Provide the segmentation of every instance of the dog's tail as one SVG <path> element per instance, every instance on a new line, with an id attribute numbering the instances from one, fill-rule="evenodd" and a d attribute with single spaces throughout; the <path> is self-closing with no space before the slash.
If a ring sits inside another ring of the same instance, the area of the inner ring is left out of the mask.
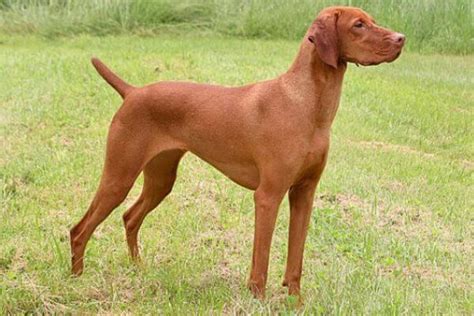
<path id="1" fill-rule="evenodd" d="M 124 98 L 126 97 L 128 93 L 132 91 L 135 87 L 127 83 L 110 70 L 108 67 L 97 58 L 93 57 L 91 61 L 93 65 L 98 72 L 105 80 L 108 83 Z"/>

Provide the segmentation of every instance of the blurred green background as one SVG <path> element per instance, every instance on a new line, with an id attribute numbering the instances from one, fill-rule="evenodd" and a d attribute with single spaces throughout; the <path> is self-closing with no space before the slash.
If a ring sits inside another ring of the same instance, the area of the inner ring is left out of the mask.
<path id="1" fill-rule="evenodd" d="M 0 32 L 9 33 L 37 33 L 47 37 L 70 36 L 84 33 L 95 35 L 130 33 L 144 35 L 156 34 L 162 32 L 209 32 L 226 35 L 259 38 L 301 39 L 309 23 L 320 9 L 330 5 L 347 5 L 361 7 L 371 13 L 381 24 L 406 34 L 408 38 L 408 49 L 425 52 L 466 54 L 474 50 L 474 29 L 472 20 L 473 12 L 471 0 L 347 0 L 343 1 L 313 0 L 186 0 L 179 1 L 167 0 L 90 0 L 86 1 L 70 0 L 0 0 Z"/>

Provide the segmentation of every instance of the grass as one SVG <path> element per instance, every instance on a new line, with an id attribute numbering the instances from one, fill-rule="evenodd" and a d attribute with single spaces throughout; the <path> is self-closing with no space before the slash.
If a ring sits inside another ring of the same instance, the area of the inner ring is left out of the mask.
<path id="1" fill-rule="evenodd" d="M 472 0 L 449 0 L 445 1 L 425 0 L 416 1 L 408 0 L 292 0 L 248 0 L 244 1 L 232 0 L 185 0 L 181 1 L 165 0 L 91 0 L 87 1 L 67 0 L 0 0 L 0 31 L 7 34 L 16 33 L 28 33 L 39 34 L 48 38 L 84 34 L 100 35 L 129 33 L 143 35 L 150 35 L 162 33 L 211 33 L 245 37 L 299 40 L 304 34 L 309 24 L 322 8 L 332 5 L 348 5 L 361 7 L 374 16 L 380 24 L 407 34 L 409 50 L 427 52 L 466 54 L 474 52 L 474 29 L 472 25 Z"/>
<path id="2" fill-rule="evenodd" d="M 238 85 L 274 77 L 287 69 L 299 47 L 296 41 L 227 39 L 212 37 L 166 37 L 146 38 L 127 36 L 57 38 L 53 40 L 28 36 L 1 36 L 0 44 L 1 193 L 0 230 L 0 313 L 164 313 L 169 314 L 210 313 L 294 313 L 293 303 L 280 285 L 284 271 L 288 223 L 288 203 L 282 205 L 274 238 L 266 301 L 262 303 L 252 299 L 245 286 L 250 264 L 254 216 L 251 192 L 244 190 L 192 155 L 187 155 L 180 166 L 178 181 L 171 196 L 146 219 L 141 232 L 143 266 L 136 266 L 128 259 L 121 216 L 139 194 L 141 179 L 124 203 L 98 229 L 88 246 L 85 273 L 79 278 L 70 278 L 68 230 L 84 213 L 96 188 L 101 169 L 108 125 L 121 99 L 95 72 L 89 62 L 90 55 L 97 55 L 130 82 L 136 84 L 168 79 Z M 303 286 L 306 304 L 300 311 L 313 314 L 474 314 L 473 216 L 474 144 L 472 134 L 474 103 L 474 57 L 406 54 L 395 63 L 371 68 L 350 67 L 346 77 L 340 109 L 334 125 L 330 158 L 319 188 L 306 247 Z"/>

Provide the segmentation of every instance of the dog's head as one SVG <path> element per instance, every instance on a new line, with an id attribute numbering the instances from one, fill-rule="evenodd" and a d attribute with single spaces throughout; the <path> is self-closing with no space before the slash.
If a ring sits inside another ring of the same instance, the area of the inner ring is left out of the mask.
<path id="1" fill-rule="evenodd" d="M 337 68 L 339 62 L 351 62 L 366 66 L 379 64 L 383 62 L 393 62 L 400 54 L 405 42 L 405 35 L 378 26 L 372 17 L 360 9 L 349 7 L 329 7 L 320 12 L 307 34 L 308 40 L 314 44 L 319 55 L 322 61 L 331 66 Z"/>

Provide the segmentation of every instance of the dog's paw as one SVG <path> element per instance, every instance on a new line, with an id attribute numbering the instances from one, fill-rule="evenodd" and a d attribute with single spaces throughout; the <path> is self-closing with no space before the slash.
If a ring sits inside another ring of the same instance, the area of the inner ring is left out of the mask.
<path id="1" fill-rule="evenodd" d="M 254 297 L 255 298 L 259 300 L 264 300 L 265 298 L 265 287 L 263 286 L 258 284 L 257 282 L 249 280 L 247 284 L 247 287 L 251 292 Z"/>

